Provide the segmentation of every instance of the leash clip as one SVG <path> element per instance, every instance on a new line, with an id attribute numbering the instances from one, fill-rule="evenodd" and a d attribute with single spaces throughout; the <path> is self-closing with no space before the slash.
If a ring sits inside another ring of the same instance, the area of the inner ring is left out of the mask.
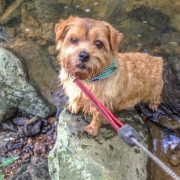
<path id="1" fill-rule="evenodd" d="M 118 134 L 125 143 L 131 147 L 135 146 L 136 145 L 131 139 L 132 137 L 135 138 L 139 143 L 140 141 L 141 140 L 139 135 L 135 129 L 130 125 L 129 124 L 125 124 L 125 125 L 121 127 L 118 131 Z"/>

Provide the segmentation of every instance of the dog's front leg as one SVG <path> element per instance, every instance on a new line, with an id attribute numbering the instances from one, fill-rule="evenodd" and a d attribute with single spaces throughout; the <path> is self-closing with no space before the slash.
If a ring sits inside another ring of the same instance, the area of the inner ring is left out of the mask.
<path id="1" fill-rule="evenodd" d="M 103 118 L 101 114 L 97 113 L 94 113 L 93 116 L 92 120 L 90 124 L 84 128 L 84 132 L 85 131 L 89 134 L 93 136 L 97 136 L 99 132 L 99 128 L 100 129 Z"/>
<path id="2" fill-rule="evenodd" d="M 76 101 L 75 100 L 71 102 L 70 100 L 69 103 L 67 107 L 67 108 L 70 112 L 74 114 L 78 114 L 78 113 L 80 110 L 82 105 Z"/>

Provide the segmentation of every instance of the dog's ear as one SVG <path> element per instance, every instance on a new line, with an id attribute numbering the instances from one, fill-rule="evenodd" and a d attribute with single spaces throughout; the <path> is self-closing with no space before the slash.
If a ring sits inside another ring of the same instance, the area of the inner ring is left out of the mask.
<path id="1" fill-rule="evenodd" d="M 63 41 L 67 33 L 69 28 L 68 27 L 69 22 L 72 21 L 73 17 L 71 16 L 66 20 L 60 20 L 60 22 L 55 25 L 55 31 L 56 37 L 57 47 L 56 47 L 58 51 L 60 49 Z"/>
<path id="2" fill-rule="evenodd" d="M 123 34 L 121 33 L 119 33 L 119 31 L 112 27 L 110 24 L 106 23 L 106 27 L 108 28 L 109 32 L 109 38 L 111 49 L 114 51 L 116 51 L 118 47 L 118 45 L 123 38 Z"/>

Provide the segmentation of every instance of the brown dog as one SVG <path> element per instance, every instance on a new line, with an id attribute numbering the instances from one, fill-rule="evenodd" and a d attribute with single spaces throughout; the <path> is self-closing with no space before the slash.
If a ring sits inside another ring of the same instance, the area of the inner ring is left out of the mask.
<path id="1" fill-rule="evenodd" d="M 157 110 L 160 100 L 160 96 L 163 85 L 162 75 L 163 67 L 163 59 L 160 57 L 153 57 L 149 55 L 140 53 L 117 53 L 117 47 L 123 37 L 123 33 L 120 33 L 109 24 L 103 21 L 100 21 L 87 18 L 70 17 L 66 20 L 63 20 L 56 24 L 55 29 L 57 45 L 57 49 L 59 52 L 58 59 L 61 65 L 60 79 L 66 93 L 69 98 L 69 104 L 68 109 L 72 112 L 77 114 L 80 109 L 86 114 L 90 114 L 93 116 L 92 121 L 89 125 L 85 127 L 85 131 L 94 136 L 98 134 L 103 117 L 76 85 L 73 81 L 73 76 L 79 77 L 81 80 L 85 80 L 84 83 L 100 102 L 104 104 L 109 110 L 121 110 L 127 108 L 132 107 L 141 101 L 150 102 L 149 106 L 153 111 Z M 111 69 L 111 74 L 107 77 L 94 81 L 94 78 L 100 74 L 106 72 L 107 69 Z"/>

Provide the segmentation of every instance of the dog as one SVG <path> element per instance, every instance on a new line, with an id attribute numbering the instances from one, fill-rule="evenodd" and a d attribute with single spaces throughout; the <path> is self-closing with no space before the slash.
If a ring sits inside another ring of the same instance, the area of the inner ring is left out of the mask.
<path id="1" fill-rule="evenodd" d="M 77 77 L 82 80 L 87 87 L 101 103 L 107 107 L 111 111 L 124 109 L 133 107 L 141 101 L 149 103 L 149 108 L 156 112 L 161 99 L 161 93 L 163 86 L 162 74 L 163 72 L 163 59 L 160 57 L 154 57 L 147 54 L 137 53 L 118 53 L 117 51 L 118 45 L 123 38 L 123 34 L 110 25 L 109 23 L 88 18 L 83 18 L 70 16 L 67 20 L 60 20 L 60 22 L 55 25 L 55 30 L 58 54 L 57 58 L 60 63 L 61 68 L 59 77 L 64 89 L 65 93 L 69 98 L 67 107 L 71 112 L 76 114 L 81 110 L 84 114 L 88 114 L 92 115 L 92 122 L 83 129 L 92 136 L 97 136 L 102 122 L 105 120 L 98 110 L 93 105 L 73 81 L 73 77 Z M 99 75 L 106 74 L 107 71 L 111 71 L 109 75 L 99 78 Z"/>

